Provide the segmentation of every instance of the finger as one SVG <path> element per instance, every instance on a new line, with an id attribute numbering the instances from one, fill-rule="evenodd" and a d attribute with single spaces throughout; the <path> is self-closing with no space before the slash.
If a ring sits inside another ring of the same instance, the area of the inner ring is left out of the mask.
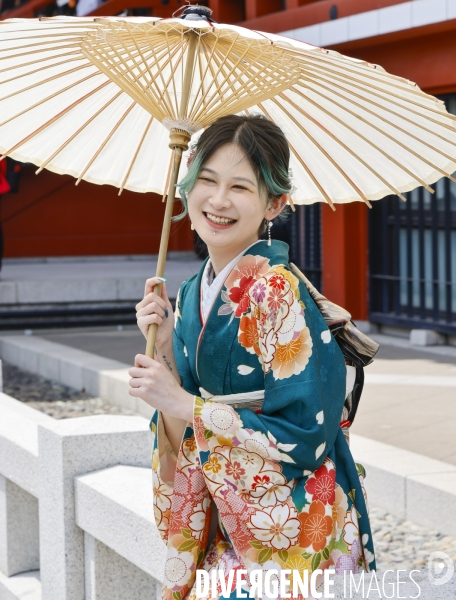
<path id="1" fill-rule="evenodd" d="M 129 380 L 129 387 L 132 388 L 138 388 L 142 386 L 142 378 L 133 378 Z"/>
<path id="2" fill-rule="evenodd" d="M 149 315 L 142 317 L 137 318 L 137 322 L 140 329 L 147 328 L 152 324 L 156 323 L 159 327 L 163 322 L 163 318 L 155 314 L 151 315 Z"/>
<path id="3" fill-rule="evenodd" d="M 151 368 L 149 367 L 154 368 L 156 365 L 156 361 L 155 363 L 154 359 L 142 354 L 137 354 L 135 357 L 135 366 L 140 367 Z"/>
<path id="4" fill-rule="evenodd" d="M 172 305 L 171 304 L 168 296 L 167 291 L 166 283 L 164 281 L 162 289 L 161 297 L 165 302 L 168 308 Z"/>
<path id="5" fill-rule="evenodd" d="M 166 302 L 157 294 L 153 292 L 149 292 L 135 307 L 137 311 L 142 309 L 153 303 L 154 303 L 163 309 L 167 308 L 166 307 Z"/>
<path id="6" fill-rule="evenodd" d="M 156 313 L 163 318 L 165 315 L 166 307 L 154 301 L 148 304 L 137 311 L 137 316 L 143 316 Z M 164 303 L 163 300 L 160 300 L 161 303 Z"/>
<path id="7" fill-rule="evenodd" d="M 145 296 L 159 286 L 155 291 L 158 292 L 163 282 L 160 278 L 155 276 L 146 280 L 145 289 L 144 296 L 145 294 Z"/>
<path id="8" fill-rule="evenodd" d="M 139 397 L 140 397 L 141 393 L 142 393 L 140 389 L 141 388 L 137 388 L 129 387 L 129 388 L 128 392 L 130 396 Z"/>
<path id="9" fill-rule="evenodd" d="M 144 368 L 142 367 L 134 366 L 136 367 L 131 367 L 128 371 L 130 377 L 140 379 L 144 377 L 145 373 Z"/>

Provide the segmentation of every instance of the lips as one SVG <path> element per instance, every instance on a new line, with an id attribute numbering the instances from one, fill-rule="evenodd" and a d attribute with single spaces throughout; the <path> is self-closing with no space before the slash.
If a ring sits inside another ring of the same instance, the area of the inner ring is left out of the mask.
<path id="1" fill-rule="evenodd" d="M 231 219 L 227 217 L 223 217 L 210 213 L 204 212 L 205 217 L 210 226 L 216 229 L 227 229 L 233 225 L 238 221 L 235 219 Z"/>

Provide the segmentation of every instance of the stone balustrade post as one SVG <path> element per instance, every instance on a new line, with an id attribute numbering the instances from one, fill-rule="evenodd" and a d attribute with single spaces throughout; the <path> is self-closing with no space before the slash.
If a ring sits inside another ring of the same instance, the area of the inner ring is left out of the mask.
<path id="1" fill-rule="evenodd" d="M 133 466 L 150 467 L 151 443 L 147 420 L 140 417 L 130 417 L 102 415 L 57 421 L 39 425 L 38 434 L 40 474 L 39 511 L 40 543 L 40 564 L 42 587 L 42 597 L 48 600 L 85 600 L 84 546 L 84 533 L 75 523 L 75 477 L 80 475 L 120 464 Z"/>

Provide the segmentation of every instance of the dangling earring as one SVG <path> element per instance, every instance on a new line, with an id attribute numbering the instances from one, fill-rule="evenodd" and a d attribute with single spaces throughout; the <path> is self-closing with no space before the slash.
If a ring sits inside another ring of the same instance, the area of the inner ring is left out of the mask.
<path id="1" fill-rule="evenodd" d="M 191 230 L 195 230 L 195 228 L 192 222 L 191 223 Z"/>
<path id="2" fill-rule="evenodd" d="M 269 220 L 268 225 L 268 240 L 267 245 L 270 246 L 271 246 L 271 229 L 273 225 L 272 220 Z"/>

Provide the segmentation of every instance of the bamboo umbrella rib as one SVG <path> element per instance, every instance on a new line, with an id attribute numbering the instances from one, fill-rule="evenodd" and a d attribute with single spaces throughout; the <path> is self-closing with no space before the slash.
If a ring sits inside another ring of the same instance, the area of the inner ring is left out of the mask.
<path id="1" fill-rule="evenodd" d="M 354 134 L 381 153 L 386 159 L 394 163 L 397 167 L 405 172 L 416 181 L 426 188 L 429 192 L 434 193 L 434 191 L 426 182 L 400 163 L 389 154 L 384 151 L 358 131 L 354 130 L 352 127 L 345 123 L 338 117 L 309 98 L 302 95 L 310 103 L 345 127 Z M 337 141 L 344 146 L 344 148 L 358 160 L 363 161 L 356 153 L 351 150 L 342 142 L 328 130 L 320 125 L 321 128 Z M 319 123 L 306 112 L 301 109 L 290 99 L 282 93 L 281 96 L 299 112 L 308 118 L 310 117 L 317 124 Z M 406 150 L 408 149 L 404 146 L 403 146 Z"/>
<path id="2" fill-rule="evenodd" d="M 44 161 L 36 172 L 37 175 L 72 141 L 98 116 L 113 102 L 120 97 L 123 91 L 121 90 L 116 94 L 97 111 L 74 133 L 49 157 Z M 87 99 L 91 94 L 87 94 L 85 99 Z"/>
<path id="3" fill-rule="evenodd" d="M 25 51 L 17 54 L 12 54 L 5 56 L 0 56 L 0 61 L 20 58 L 23 57 L 28 57 L 32 54 L 35 55 L 41 53 L 48 52 L 56 50 L 65 50 L 74 48 L 78 51 L 80 51 L 80 44 L 74 43 L 58 46 L 54 46 L 51 48 L 44 48 L 33 50 L 33 52 L 30 51 L 29 46 L 23 46 L 25 49 Z M 55 58 L 55 54 L 49 57 L 41 60 L 50 60 Z"/>
<path id="4" fill-rule="evenodd" d="M 402 120 L 413 125 L 445 142 L 449 142 L 448 138 L 418 123 L 399 113 L 385 105 L 380 104 L 373 99 L 364 96 L 344 87 L 339 86 L 335 89 L 331 89 L 332 81 L 324 78 L 325 83 L 331 87 L 327 88 L 333 94 L 341 95 L 341 91 L 346 93 L 343 97 L 349 102 L 352 102 L 362 109 L 378 117 L 388 123 L 390 123 L 385 117 L 381 117 L 363 105 L 358 103 L 353 100 L 353 97 L 358 98 L 363 101 L 389 113 Z M 321 82 L 316 83 L 311 77 L 305 79 L 309 84 L 321 86 Z M 393 123 L 391 123 L 395 127 L 397 126 Z M 451 156 L 449 160 L 453 160 Z"/>
<path id="5" fill-rule="evenodd" d="M 356 184 L 339 165 L 335 162 L 327 152 L 307 130 L 306 134 L 333 165 L 346 180 L 364 202 L 371 208 L 371 205 L 368 197 Z M 353 152 L 336 136 L 326 128 L 322 124 L 309 114 L 303 110 L 299 110 L 300 113 L 313 123 L 323 132 L 330 137 L 347 151 L 355 158 L 363 162 L 357 155 Z M 273 97 L 273 102 L 280 107 L 295 124 L 302 130 L 303 130 L 299 123 L 288 110 L 287 110 Z M 283 92 L 281 92 L 280 97 L 296 108 L 296 105 L 285 96 Z"/>
<path id="6" fill-rule="evenodd" d="M 350 62 L 346 59 L 342 60 L 334 60 L 329 54 L 315 54 L 305 53 L 306 58 L 309 58 L 312 63 L 332 64 L 337 69 L 340 74 L 351 73 L 355 76 L 364 76 L 370 81 L 374 72 L 376 79 L 381 77 L 385 80 L 383 84 L 398 89 L 419 97 L 428 96 L 421 91 L 416 84 L 405 79 L 371 67 L 367 70 L 366 66 L 362 67 Z M 358 67 L 356 70 L 351 67 Z M 363 64 L 368 66 L 368 63 Z"/>
<path id="7" fill-rule="evenodd" d="M 170 114 L 174 114 L 176 116 L 179 114 L 179 107 L 177 98 L 178 98 L 175 79 L 174 76 L 175 71 L 178 67 L 179 64 L 183 63 L 185 53 L 188 48 L 189 42 L 187 37 L 186 43 L 176 44 L 176 46 L 179 50 L 180 58 L 176 61 L 174 66 L 171 60 L 171 69 L 173 89 L 174 103 L 174 113 L 170 110 Z M 170 55 L 170 51 L 171 47 L 170 45 L 168 31 L 166 31 L 165 38 L 168 50 L 168 55 Z M 159 74 L 163 85 L 164 83 L 162 69 L 159 69 Z M 164 85 L 162 87 L 168 95 L 168 87 Z M 183 33 L 181 33 L 181 42 L 183 42 Z M 172 104 L 172 99 L 170 98 L 171 106 Z"/>
<path id="8" fill-rule="evenodd" d="M 221 35 L 217 34 L 216 39 L 212 46 L 212 50 L 210 55 L 207 60 L 206 69 L 202 78 L 202 82 L 206 78 L 208 69 L 211 69 L 211 72 L 213 83 L 215 83 L 218 89 L 220 96 L 221 92 L 219 85 L 218 78 L 222 70 L 223 62 L 219 63 L 218 70 L 214 71 L 211 67 L 212 67 L 212 63 L 213 57 L 216 52 L 217 48 L 217 44 Z M 207 95 L 212 86 L 209 86 L 206 94 L 203 94 L 199 101 L 197 105 L 193 107 L 193 114 L 198 114 L 201 104 L 204 103 L 207 107 Z M 229 55 L 233 48 L 236 42 L 236 38 L 231 41 L 231 44 L 228 50 L 225 54 L 225 58 Z"/>
<path id="9" fill-rule="evenodd" d="M 224 84 L 226 83 L 226 88 L 223 84 L 221 88 L 221 92 L 224 96 L 227 92 L 227 91 L 233 88 L 233 81 L 230 86 L 228 82 L 235 72 L 236 69 L 241 62 L 245 57 L 248 51 L 248 46 L 244 51 L 242 55 L 238 57 L 237 61 L 233 62 L 231 68 L 227 67 L 229 71 L 225 71 L 226 74 Z M 221 64 L 222 66 L 226 65 L 228 57 L 226 53 Z M 208 105 L 208 110 L 212 109 L 211 105 L 217 100 L 213 99 Z"/>
<path id="10" fill-rule="evenodd" d="M 112 69 L 107 68 L 102 57 L 100 60 L 99 56 L 95 56 L 95 51 L 90 60 L 97 65 L 100 70 L 108 76 L 111 81 L 112 79 L 112 73 L 113 71 L 118 73 L 118 68 L 114 64 Z M 139 92 L 130 82 L 126 82 L 128 85 L 129 91 L 129 95 L 136 99 L 141 105 L 147 109 L 147 104 L 145 107 L 144 95 Z M 120 80 L 123 75 L 119 74 L 117 76 Z M 118 87 L 122 87 L 120 83 Z"/>
<path id="11" fill-rule="evenodd" d="M 144 74 L 148 68 L 148 62 L 144 63 L 144 58 L 138 48 L 136 41 L 133 36 L 130 36 L 138 52 L 137 56 L 133 56 L 127 44 L 122 42 L 121 38 L 119 38 L 118 32 L 111 27 L 114 36 L 119 42 L 120 48 L 128 54 L 131 60 L 135 67 L 139 72 L 141 78 L 146 80 L 147 85 L 142 85 L 143 89 L 150 91 L 154 93 L 150 88 L 147 79 Z M 131 73 L 131 69 L 128 69 L 127 65 L 123 56 L 120 60 L 124 63 L 125 71 Z M 141 59 L 140 63 L 135 59 L 139 56 Z M 128 32 L 131 33 L 128 29 L 128 24 L 126 24 Z M 142 70 L 141 64 L 145 66 Z"/>
<path id="12" fill-rule="evenodd" d="M 232 90 L 236 82 L 231 81 L 231 85 L 229 84 L 230 70 L 234 68 L 231 64 L 231 68 L 227 63 L 226 55 L 221 53 L 217 50 L 213 55 L 212 60 L 217 65 L 218 69 L 215 75 L 215 80 L 217 83 L 217 92 L 206 98 L 206 113 L 210 113 L 212 109 L 220 104 L 220 98 L 224 99 L 225 106 L 229 105 L 231 96 L 227 94 L 231 91 L 236 94 L 237 92 Z M 211 113 L 212 120 L 215 120 L 217 112 Z M 222 84 L 219 80 L 219 75 L 222 75 Z M 201 114 L 201 110 L 198 116 L 198 118 Z"/>
<path id="13" fill-rule="evenodd" d="M 19 117 L 33 109 L 43 104 L 49 100 L 75 87 L 74 84 L 71 84 L 63 88 L 30 106 L 11 117 L 10 117 L 2 122 L 0 122 L 0 127 L 13 120 Z M 89 75 L 83 79 L 78 82 L 78 84 L 84 83 L 84 82 L 93 77 L 101 75 L 97 72 Z M 111 81 L 105 81 L 102 85 L 108 85 Z"/>
<path id="14" fill-rule="evenodd" d="M 348 96 L 343 96 L 348 102 L 354 102 L 352 96 L 360 99 L 401 119 L 446 142 L 448 142 L 448 138 L 443 136 L 403 115 L 384 105 L 380 104 L 373 99 L 369 98 L 369 99 L 364 96 L 344 87 L 338 86 L 336 90 L 329 88 L 331 92 L 340 95 L 340 91 L 341 89 L 346 92 Z M 314 85 L 323 85 L 319 82 L 315 82 L 315 80 L 310 77 L 303 79 Z M 362 105 L 357 104 L 361 108 L 377 116 L 377 114 Z M 332 79 L 322 78 L 330 87 L 332 84 Z M 378 117 L 383 119 L 385 117 Z"/>
<path id="15" fill-rule="evenodd" d="M 136 104 L 135 102 L 132 102 L 124 114 L 115 125 L 110 132 L 101 145 L 97 150 L 90 160 L 79 175 L 75 185 L 78 185 L 84 176 L 87 171 L 105 147 L 106 145 L 122 123 Z"/>
<path id="16" fill-rule="evenodd" d="M 76 55 L 74 58 L 70 58 L 50 65 L 43 66 L 42 68 L 35 71 L 26 72 L 25 75 L 29 75 L 42 70 L 63 64 L 68 61 L 83 60 L 88 60 L 79 52 L 71 52 L 66 54 L 62 54 L 59 56 L 66 57 Z M 51 60 L 55 60 L 55 56 L 51 56 L 46 59 L 43 58 L 32 61 L 26 62 L 28 63 L 15 64 L 11 66 L 0 70 L 0 74 L 8 72 L 8 71 L 21 69 L 25 67 L 29 67 L 35 64 L 42 64 L 47 61 Z M 9 80 L 0 81 L 2 84 L 11 81 Z"/>
<path id="17" fill-rule="evenodd" d="M 407 146 L 382 129 L 350 109 L 345 107 L 335 100 L 327 96 L 320 91 L 319 95 L 327 100 L 379 132 L 402 148 L 444 175 L 452 177 L 447 172 Z M 292 88 L 293 91 L 329 115 L 337 120 L 345 126 L 348 127 L 343 121 L 332 113 L 325 109 L 296 88 Z M 421 140 L 397 126 L 396 129 L 405 133 L 417 141 L 421 142 Z M 373 145 L 369 140 L 350 127 L 349 129 L 364 139 L 370 144 Z M 423 184 L 432 194 L 434 191 L 425 181 Z M 304 86 L 301 82 L 300 86 L 312 90 L 311 86 Z M 448 156 L 446 157 L 453 161 L 456 161 L 456 157 L 452 158 Z M 320 84 L 319 89 L 327 89 L 326 87 Z M 433 148 L 428 144 L 422 142 L 424 144 Z"/>
<path id="18" fill-rule="evenodd" d="M 131 38 L 132 39 L 134 43 L 138 53 L 141 58 L 143 63 L 145 66 L 145 68 L 149 74 L 150 78 L 148 88 L 150 88 L 150 83 L 153 79 L 154 78 L 149 65 L 148 61 L 138 45 L 136 40 L 132 34 L 130 28 L 129 23 L 126 23 L 126 26 Z"/>
<path id="19" fill-rule="evenodd" d="M 125 92 L 125 88 L 127 88 L 127 94 L 131 97 L 148 112 L 152 114 L 161 121 L 166 115 L 166 113 L 161 112 L 158 106 L 145 102 L 143 95 L 139 93 L 136 89 L 127 82 L 124 82 L 124 85 L 118 84 Z M 108 77 L 110 81 L 113 79 L 111 70 L 101 61 L 97 59 L 99 58 L 92 57 L 91 62 L 95 63 L 99 70 Z M 150 109 L 155 108 L 155 113 Z"/>
<path id="20" fill-rule="evenodd" d="M 200 113 L 198 116 L 198 120 L 202 122 L 208 121 L 210 116 L 210 121 L 214 121 L 217 117 L 228 113 L 231 105 L 239 99 L 239 91 L 241 94 L 246 91 L 241 88 L 240 90 L 235 87 L 238 82 L 238 78 L 231 78 L 231 86 L 228 82 L 229 67 L 226 63 L 226 55 L 217 51 L 213 56 L 213 62 L 217 64 L 220 67 L 218 72 L 225 78 L 221 86 L 218 82 L 217 90 L 217 94 L 213 94 L 208 102 L 204 116 Z M 220 105 L 219 99 L 224 98 L 223 109 Z M 216 108 L 211 114 L 210 110 L 215 106 Z M 227 97 L 227 95 L 231 90 L 231 95 Z M 238 112 L 236 109 L 234 112 Z"/>
<path id="21" fill-rule="evenodd" d="M 322 88 L 326 90 L 331 94 L 334 94 L 345 99 L 353 105 L 370 114 L 419 142 L 451 161 L 455 161 L 456 157 L 453 157 L 442 151 L 437 149 L 432 145 L 384 117 L 382 117 L 370 109 L 350 98 L 343 96 L 335 90 L 319 82 L 318 87 L 318 94 Z M 329 101 L 333 102 L 345 110 L 352 113 L 355 116 L 370 125 L 370 122 L 337 102 L 332 98 L 323 94 L 321 95 Z M 426 132 L 437 136 L 438 135 L 416 123 L 407 119 L 407 121 Z M 315 92 L 315 89 L 310 85 L 305 86 L 302 82 L 298 86 Z M 292 90 L 306 98 L 308 98 L 294 86 Z M 447 139 L 440 136 L 438 136 L 441 140 L 448 141 Z M 307 80 L 313 84 L 312 80 Z M 381 104 L 377 106 L 381 108 Z M 445 175 L 449 176 L 446 172 Z"/>
<path id="22" fill-rule="evenodd" d="M 235 87 L 239 79 L 231 79 L 231 84 L 227 84 L 228 89 L 224 88 L 223 92 L 225 99 L 225 103 L 223 106 L 219 106 L 211 115 L 212 119 L 214 119 L 221 114 L 226 114 L 229 106 L 236 103 L 236 113 L 244 107 L 252 104 L 252 97 L 257 96 L 263 100 L 267 98 L 272 94 L 275 94 L 279 87 L 274 87 L 269 84 L 264 84 L 263 89 L 269 88 L 268 92 L 261 90 L 262 86 L 259 84 L 261 77 L 256 77 L 248 75 L 251 68 L 249 65 L 241 69 L 241 74 L 238 74 L 238 78 L 242 75 L 246 75 L 249 78 L 247 83 L 238 90 Z M 266 63 L 269 67 L 273 62 L 275 57 L 271 57 L 271 59 Z M 258 86 L 258 91 L 256 94 L 251 92 L 254 86 Z M 230 99 L 225 98 L 228 91 L 231 91 L 232 95 Z M 243 102 L 239 100 L 240 96 L 247 96 Z M 238 107 L 237 100 L 240 103 Z"/>
<path id="23" fill-rule="evenodd" d="M 180 63 L 183 59 L 182 54 L 173 64 L 173 60 L 179 52 L 179 48 L 177 45 L 173 50 L 169 50 L 168 58 L 165 62 L 165 66 L 171 65 L 169 75 L 167 80 L 165 84 L 167 94 L 171 82 L 175 90 L 175 82 L 174 75 Z M 157 85 L 157 94 L 161 94 L 160 89 Z M 177 93 L 175 92 L 176 105 L 177 103 Z M 163 69 L 163 65 L 160 64 L 158 68 Z M 173 114 L 172 107 L 170 108 L 170 114 Z M 176 115 L 178 113 L 173 113 Z M 154 81 L 155 84 L 155 78 Z"/>
<path id="24" fill-rule="evenodd" d="M 177 47 L 172 54 L 169 54 L 167 45 L 163 43 L 159 47 L 155 47 L 155 43 L 151 41 L 149 36 L 145 36 L 149 45 L 150 55 L 148 56 L 154 57 L 154 62 L 161 71 L 172 62 L 172 60 L 178 51 Z M 161 88 L 159 87 L 154 88 L 152 84 L 155 84 L 156 77 L 151 74 L 151 79 L 148 84 L 148 89 L 150 89 L 154 95 L 158 104 L 162 102 L 166 104 L 168 110 L 172 115 L 172 101 L 169 95 L 168 88 L 172 78 L 172 73 L 166 83 Z M 149 69 L 147 54 L 145 53 L 144 57 Z M 163 52 L 161 56 L 157 56 L 157 51 L 161 51 L 163 48 Z M 168 59 L 161 63 L 162 59 L 166 57 L 168 54 Z M 166 93 L 167 98 L 163 97 Z"/>
<path id="25" fill-rule="evenodd" d="M 399 102 L 395 102 L 394 98 L 398 98 L 404 101 L 408 104 L 412 104 L 421 108 L 426 111 L 439 114 L 439 116 L 450 117 L 451 116 L 431 108 L 423 106 L 410 100 L 406 100 L 398 95 L 393 93 L 389 93 L 385 96 L 386 92 L 377 86 L 362 82 L 356 80 L 348 77 L 337 77 L 341 73 L 336 73 L 333 78 L 335 80 L 342 81 L 345 85 L 348 81 L 352 81 L 351 85 L 365 92 L 371 93 L 373 89 L 378 92 L 381 98 L 401 108 L 405 108 L 410 112 L 423 118 L 424 114 L 405 106 Z M 455 127 L 436 120 L 430 116 L 426 116 L 427 119 L 440 126 L 454 131 Z M 318 76 L 310 68 L 310 72 L 315 79 L 322 76 L 321 69 L 316 69 Z M 323 76 L 332 72 L 327 68 L 327 73 L 323 72 Z"/>
<path id="26" fill-rule="evenodd" d="M 329 135 L 361 163 L 385 185 L 404 201 L 406 201 L 406 199 L 395 186 L 392 185 L 367 163 L 352 151 L 346 147 L 346 145 L 333 134 L 323 127 L 307 113 L 301 110 L 301 114 L 316 124 L 323 131 Z M 273 98 L 272 101 L 276 103 L 293 121 L 298 128 L 305 132 L 320 149 L 343 176 L 348 180 L 351 185 L 353 185 L 351 181 L 332 158 L 321 148 L 317 141 L 308 134 L 308 132 L 303 129 L 300 124 L 283 106 L 279 104 L 277 100 Z"/>
<path id="27" fill-rule="evenodd" d="M 202 47 L 206 61 L 206 66 L 204 72 L 201 69 L 201 80 L 203 89 L 201 97 L 196 105 L 193 106 L 192 111 L 193 114 L 197 114 L 201 105 L 203 105 L 203 110 L 206 110 L 207 106 L 207 96 L 214 85 L 219 88 L 219 84 L 215 73 L 211 67 L 214 54 L 216 50 L 218 41 L 220 36 L 219 32 L 215 32 L 216 41 L 211 45 L 209 57 L 207 55 L 207 45 L 204 38 Z M 204 92 L 204 83 L 206 80 L 209 69 L 211 71 L 212 79 L 212 84 L 208 85 Z M 202 56 L 198 55 L 200 61 Z M 234 40 L 231 44 L 234 45 Z"/>
<path id="28" fill-rule="evenodd" d="M 315 54 L 315 53 L 306 52 L 297 54 L 302 58 L 304 56 L 312 63 L 330 64 L 335 67 L 340 74 L 351 73 L 355 75 L 363 76 L 367 78 L 370 83 L 374 72 L 377 79 L 384 78 L 384 84 L 421 98 L 433 98 L 421 91 L 415 83 L 391 74 L 385 71 L 377 69 L 376 66 L 369 63 L 363 62 L 359 64 L 354 63 L 341 56 L 338 59 L 330 54 L 324 53 Z M 441 111 L 436 111 L 441 115 Z"/>
<path id="29" fill-rule="evenodd" d="M 46 122 L 27 136 L 21 140 L 12 147 L 0 157 L 0 161 L 4 159 L 8 155 L 16 150 L 20 146 L 39 133 L 45 129 L 83 101 L 83 100 L 92 95 L 99 90 L 93 90 L 87 94 L 83 97 L 79 99 L 64 109 L 59 113 L 53 116 L 50 120 Z M 100 89 L 105 86 L 109 84 L 109 82 L 105 82 L 97 89 Z"/>
<path id="30" fill-rule="evenodd" d="M 18 95 L 24 92 L 30 91 L 30 90 L 40 86 L 68 75 L 87 68 L 87 65 L 81 65 L 63 73 L 59 73 L 46 79 L 40 81 L 23 88 L 0 98 L 0 102 Z"/>
<path id="31" fill-rule="evenodd" d="M 165 65 L 160 65 L 155 51 L 154 44 L 149 42 L 149 46 L 154 57 L 156 64 L 162 68 L 158 68 L 158 75 L 162 84 L 161 89 L 158 85 L 157 88 L 159 90 L 159 95 L 166 105 L 169 113 L 177 115 L 178 110 L 177 99 L 177 91 L 175 85 L 174 76 L 172 78 L 174 101 L 169 95 L 168 86 L 165 82 L 163 75 L 163 69 L 170 64 L 172 65 L 172 56 L 170 50 L 169 40 L 166 34 L 166 45 L 168 52 L 168 61 L 165 62 Z M 183 50 L 181 50 L 181 58 L 182 56 Z M 156 82 L 156 76 L 153 81 Z M 166 94 L 166 99 L 164 98 L 164 94 Z M 172 74 L 174 71 L 171 67 Z M 172 108 L 174 103 L 174 109 Z"/>
<path id="32" fill-rule="evenodd" d="M 213 68 L 213 63 L 217 63 L 216 58 L 217 54 L 215 52 L 215 45 L 211 54 L 211 59 L 208 63 L 210 73 L 212 78 L 210 83 L 208 87 L 208 95 L 210 90 L 212 90 L 215 86 L 217 95 L 220 97 L 223 97 L 223 95 L 220 88 L 220 84 L 215 74 L 215 70 Z M 205 112 L 202 114 L 209 114 L 209 109 L 207 104 L 207 100 L 206 98 L 204 107 L 201 110 Z M 197 113 L 194 118 L 197 122 L 199 120 L 199 116 Z M 211 97 L 211 99 L 214 95 L 214 92 Z"/>
<path id="33" fill-rule="evenodd" d="M 76 58 L 71 58 L 51 65 L 47 65 L 25 73 L 20 74 L 5 80 L 0 80 L 0 85 L 2 85 L 13 82 L 25 77 L 39 73 L 47 69 L 71 62 L 83 60 L 79 57 L 74 57 Z M 86 64 L 82 67 L 86 68 L 91 65 Z M 16 70 L 19 68 L 15 65 L 14 69 Z M 64 72 L 62 75 L 66 74 L 71 71 Z"/>
<path id="34" fill-rule="evenodd" d="M 153 115 L 151 115 L 147 124 L 143 132 L 139 143 L 133 155 L 129 165 L 121 183 L 118 194 L 120 196 L 127 182 L 134 164 L 152 123 L 154 119 Z"/>
<path id="35" fill-rule="evenodd" d="M 119 67 L 119 63 L 124 67 L 126 73 L 130 75 L 136 83 L 142 90 L 142 91 L 146 96 L 150 96 L 149 95 L 147 88 L 144 88 L 143 84 L 131 70 L 129 70 L 123 59 L 123 57 L 119 55 L 119 53 L 115 47 L 111 45 L 113 51 L 119 62 L 118 64 L 115 65 L 115 70 L 122 75 L 126 76 Z M 99 56 L 104 56 L 105 60 L 108 60 L 106 52 L 103 54 L 102 46 L 98 46 L 97 51 Z M 109 61 L 113 64 L 112 60 Z"/>
<path id="36" fill-rule="evenodd" d="M 324 189 L 316 177 L 312 172 L 308 166 L 301 157 L 299 151 L 298 153 L 289 139 L 288 142 L 290 148 L 294 155 L 300 163 L 322 195 L 333 211 L 336 210 L 333 202 L 328 194 Z M 268 112 L 262 104 L 257 105 L 269 119 L 273 120 Z"/>

